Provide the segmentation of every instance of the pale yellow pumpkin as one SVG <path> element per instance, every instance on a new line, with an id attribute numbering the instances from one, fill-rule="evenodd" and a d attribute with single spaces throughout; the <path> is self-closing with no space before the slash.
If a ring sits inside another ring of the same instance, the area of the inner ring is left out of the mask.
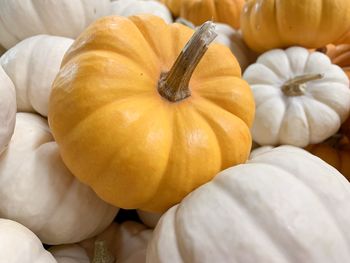
<path id="1" fill-rule="evenodd" d="M 191 29 L 179 24 L 167 25 L 161 18 L 144 15 L 127 18 L 121 17 L 106 17 L 91 25 L 75 42 L 66 54 L 60 71 L 53 85 L 49 107 L 49 122 L 63 159 L 67 166 L 79 179 L 92 187 L 100 197 L 108 202 L 123 208 L 140 208 L 147 211 L 161 212 L 178 202 L 195 188 L 211 180 L 218 171 L 247 160 L 251 146 L 251 136 L 249 131 L 254 115 L 254 103 L 252 93 L 248 85 L 241 77 L 239 65 L 229 49 L 224 46 L 216 44 L 211 45 L 199 63 L 198 54 L 207 48 L 207 38 L 213 39 L 212 25 L 209 23 L 204 26 L 208 31 L 205 37 L 193 38 L 183 53 L 181 51 L 193 33 Z M 172 68 L 177 56 L 182 54 Z"/>

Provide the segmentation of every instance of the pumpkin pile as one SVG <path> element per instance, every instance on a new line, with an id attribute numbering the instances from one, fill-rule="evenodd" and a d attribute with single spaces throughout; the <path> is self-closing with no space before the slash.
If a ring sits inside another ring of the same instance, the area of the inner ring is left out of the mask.
<path id="1" fill-rule="evenodd" d="M 251 263 L 311 263 L 350 262 L 350 120 L 350 3 L 345 0 L 149 0 L 35 0 L 0 0 L 0 263 L 199 263 L 214 262 Z"/>

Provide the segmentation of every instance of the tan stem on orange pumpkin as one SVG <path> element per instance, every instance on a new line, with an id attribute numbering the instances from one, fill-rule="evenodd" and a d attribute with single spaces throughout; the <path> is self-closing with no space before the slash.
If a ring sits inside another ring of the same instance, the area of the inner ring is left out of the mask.
<path id="1" fill-rule="evenodd" d="M 305 94 L 306 85 L 305 84 L 310 81 L 322 79 L 325 76 L 322 74 L 306 74 L 304 75 L 298 76 L 291 79 L 286 82 L 285 83 L 282 87 L 282 89 L 283 93 L 287 96 L 300 96 Z"/>
<path id="2" fill-rule="evenodd" d="M 92 263 L 115 263 L 115 259 L 108 249 L 105 241 L 97 241 L 95 242 L 95 246 L 94 257 Z"/>
<path id="3" fill-rule="evenodd" d="M 210 43 L 214 40 L 217 35 L 215 32 L 215 25 L 212 21 L 207 21 L 198 29 L 187 43 L 176 60 L 170 71 L 161 74 L 158 84 L 158 91 L 160 95 L 172 102 L 176 102 L 184 99 L 190 96 L 191 94 L 189 87 L 189 83 L 192 75 L 195 69 L 207 50 Z"/>

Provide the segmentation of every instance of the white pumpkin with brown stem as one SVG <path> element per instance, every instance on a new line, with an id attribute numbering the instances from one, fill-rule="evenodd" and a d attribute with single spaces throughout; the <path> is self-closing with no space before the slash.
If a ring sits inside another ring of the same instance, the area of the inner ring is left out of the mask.
<path id="1" fill-rule="evenodd" d="M 2 55 L 0 59 L 0 64 L 12 81 L 15 87 L 16 91 L 17 108 L 19 112 L 36 112 L 47 117 L 49 96 L 51 92 L 51 86 L 53 81 L 59 70 L 61 62 L 65 53 L 73 42 L 73 39 L 61 37 L 44 35 L 33 36 L 22 41 Z"/>
<path id="2" fill-rule="evenodd" d="M 349 114 L 350 106 L 350 97 L 349 80 L 341 68 L 331 63 L 330 59 L 324 54 L 317 52 L 310 53 L 307 49 L 299 47 L 293 47 L 286 50 L 270 50 L 259 57 L 256 64 L 250 65 L 244 73 L 243 77 L 250 85 L 253 91 L 256 104 L 256 114 L 252 129 L 253 140 L 262 145 L 276 145 L 287 144 L 301 147 L 321 142 L 336 133 Z"/>
<path id="3" fill-rule="evenodd" d="M 220 172 L 212 181 L 196 189 L 179 204 L 168 210 L 162 217 L 155 230 L 147 252 L 147 263 L 210 263 L 215 262 L 248 263 L 337 263 L 350 262 L 350 184 L 338 171 L 320 159 L 302 149 L 291 146 L 282 146 L 258 154 L 245 164 L 238 165 Z"/>
<path id="4" fill-rule="evenodd" d="M 3 263 L 56 263 L 56 261 L 53 257 L 49 252 L 45 250 L 39 238 L 35 236 L 35 234 L 28 229 L 22 225 L 14 221 L 9 220 L 0 218 L 0 262 Z"/>
<path id="5" fill-rule="evenodd" d="M 61 244 L 78 242 L 100 233 L 110 224 L 117 213 L 118 209 L 104 202 L 87 186 L 79 182 L 69 171 L 62 162 L 57 144 L 55 143 L 48 127 L 47 120 L 35 114 L 25 113 L 17 113 L 15 131 L 8 147 L 0 157 L 0 217 L 6 218 L 17 221 L 30 229 L 46 244 Z"/>
<path id="6" fill-rule="evenodd" d="M 71 38 L 75 38 L 91 23 L 99 17 L 107 15 L 109 11 L 110 0 L 2 0 L 0 3 L 0 44 L 8 49 L 24 39 L 35 35 L 44 34 L 67 37 Z"/>

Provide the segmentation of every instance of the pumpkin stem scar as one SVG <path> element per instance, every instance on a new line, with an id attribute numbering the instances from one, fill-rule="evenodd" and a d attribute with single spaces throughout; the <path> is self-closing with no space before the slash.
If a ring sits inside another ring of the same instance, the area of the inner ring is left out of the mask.
<path id="1" fill-rule="evenodd" d="M 215 38 L 217 35 L 215 31 L 215 25 L 212 21 L 207 21 L 199 27 L 187 43 L 176 60 L 170 71 L 161 74 L 158 84 L 158 91 L 162 97 L 172 102 L 180 101 L 190 96 L 191 94 L 189 87 L 189 83 L 192 75 L 198 64 L 206 52 L 210 44 Z"/>
<path id="2" fill-rule="evenodd" d="M 115 259 L 108 249 L 105 241 L 96 241 L 95 244 L 94 257 L 92 263 L 115 263 Z"/>
<path id="3" fill-rule="evenodd" d="M 303 75 L 297 76 L 285 82 L 282 88 L 283 93 L 287 96 L 301 96 L 305 94 L 306 85 L 304 84 L 310 81 L 322 79 L 325 76 L 322 74 L 307 74 Z"/>

